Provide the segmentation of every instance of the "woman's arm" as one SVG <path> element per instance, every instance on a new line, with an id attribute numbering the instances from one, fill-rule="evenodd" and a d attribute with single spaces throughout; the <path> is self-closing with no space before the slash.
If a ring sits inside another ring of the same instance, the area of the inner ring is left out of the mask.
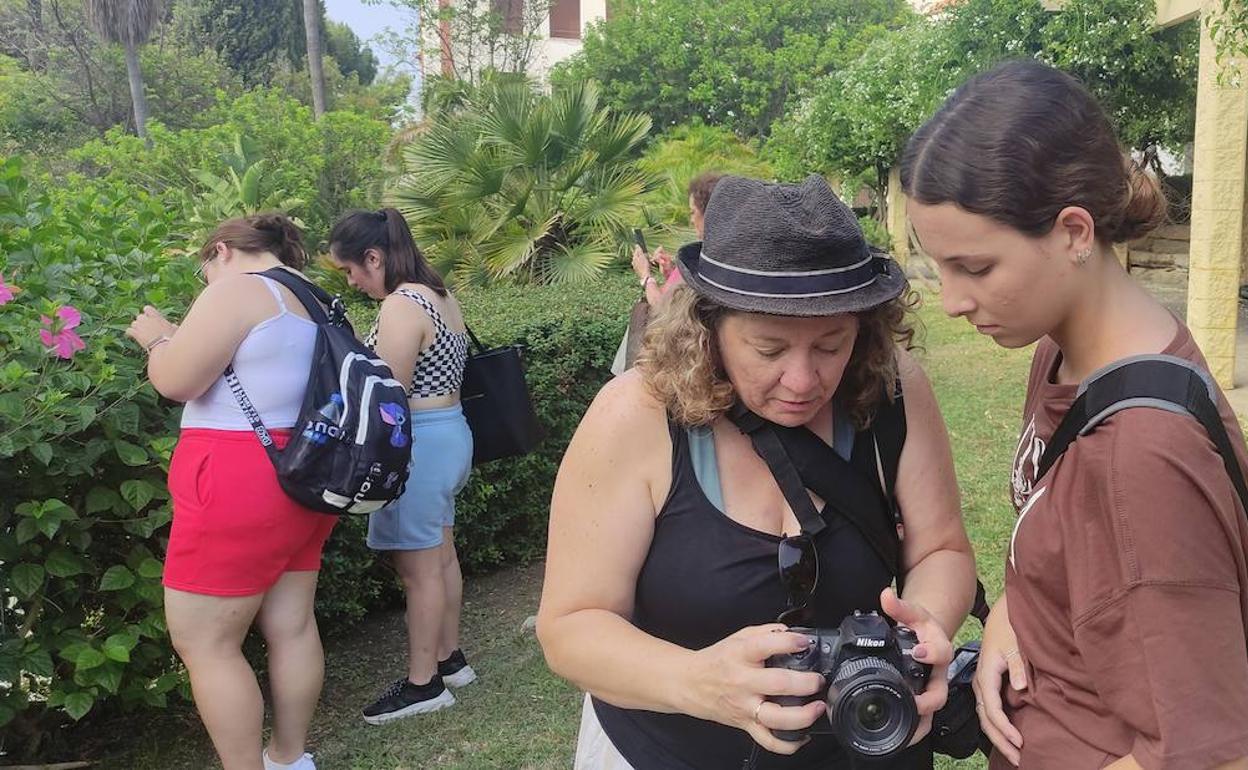
<path id="1" fill-rule="evenodd" d="M 378 332 L 375 348 L 377 355 L 387 363 L 395 377 L 406 388 L 410 386 L 420 353 L 432 338 L 434 331 L 432 321 L 423 308 L 411 299 L 393 292 L 382 302 L 378 316 Z"/>
<path id="2" fill-rule="evenodd" d="M 900 459 L 896 492 L 905 527 L 902 558 L 906 576 L 904 598 L 923 607 L 935 617 L 951 639 L 956 634 L 972 605 L 975 592 L 975 562 L 973 552 L 962 522 L 959 495 L 948 437 L 932 388 L 924 372 L 910 354 L 899 351 L 898 362 L 906 407 L 907 437 Z"/>
<path id="3" fill-rule="evenodd" d="M 695 652 L 646 634 L 631 623 L 637 578 L 653 537 L 655 517 L 670 484 L 671 445 L 662 409 L 646 394 L 639 374 L 632 370 L 609 383 L 591 405 L 564 456 L 552 499 L 545 579 L 538 619 L 538 636 L 551 670 L 601 699 L 621 707 L 690 715 L 742 728 L 772 752 L 792 753 L 802 744 L 778 741 L 767 729 L 799 729 L 812 723 L 824 709 L 821 701 L 789 708 L 763 703 L 764 695 L 813 694 L 823 683 L 817 674 L 763 668 L 763 661 L 772 654 L 796 651 L 803 640 L 775 625 L 748 628 L 708 648 Z"/>
<path id="4" fill-rule="evenodd" d="M 171 324 L 154 308 L 147 306 L 131 325 L 126 333 L 149 350 L 148 375 L 153 387 L 166 398 L 181 402 L 193 400 L 207 391 L 226 369 L 239 345 L 257 322 L 277 312 L 276 304 L 261 279 L 240 274 L 218 281 L 204 288 L 179 327 Z"/>
<path id="5" fill-rule="evenodd" d="M 545 579 L 538 619 L 538 635 L 552 670 L 592 693 L 619 706 L 666 712 L 682 711 L 679 685 L 692 653 L 643 633 L 630 624 L 637 577 L 651 543 L 656 507 L 652 487 L 659 457 L 670 456 L 671 445 L 656 407 L 639 405 L 640 378 L 630 374 L 610 382 L 591 405 L 564 455 L 552 497 Z"/>

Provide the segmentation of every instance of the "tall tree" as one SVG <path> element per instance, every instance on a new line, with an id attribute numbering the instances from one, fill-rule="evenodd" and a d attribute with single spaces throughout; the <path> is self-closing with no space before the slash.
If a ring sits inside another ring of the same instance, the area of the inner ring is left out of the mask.
<path id="1" fill-rule="evenodd" d="M 321 34 L 320 16 L 321 12 L 319 0 L 302 0 L 308 64 L 311 86 L 314 116 L 318 118 L 325 113 L 326 106 Z"/>
<path id="2" fill-rule="evenodd" d="M 615 109 L 646 112 L 660 129 L 699 118 L 706 124 L 727 126 L 743 137 L 765 137 L 775 123 L 814 80 L 853 61 L 870 40 L 915 15 L 906 0 L 700 0 L 614 0 L 610 17 L 589 29 L 580 53 L 556 67 L 551 80 L 557 85 L 573 84 L 589 77 L 601 83 L 604 103 Z"/>
<path id="3" fill-rule="evenodd" d="M 138 53 L 138 48 L 147 41 L 160 18 L 162 7 L 162 0 L 87 0 L 86 5 L 89 22 L 98 35 L 107 42 L 121 44 L 124 49 L 135 122 L 136 133 L 148 141 L 146 125 L 147 117 L 147 106 Z"/>
<path id="4" fill-rule="evenodd" d="M 370 85 L 377 75 L 378 63 L 376 56 L 370 47 L 364 44 L 349 26 L 343 23 L 327 19 L 324 27 L 326 51 L 337 63 L 339 71 L 345 76 L 356 74 L 361 85 Z"/>
<path id="5" fill-rule="evenodd" d="M 180 38 L 215 50 L 248 86 L 268 85 L 274 77 L 285 71 L 302 69 L 306 48 L 302 3 L 289 0 L 175 0 L 175 24 Z"/>

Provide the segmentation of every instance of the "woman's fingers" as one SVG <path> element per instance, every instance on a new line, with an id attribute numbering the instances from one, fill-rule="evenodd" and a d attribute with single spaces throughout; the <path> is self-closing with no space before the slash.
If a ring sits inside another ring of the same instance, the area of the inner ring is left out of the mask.
<path id="1" fill-rule="evenodd" d="M 752 720 L 744 729 L 761 748 L 774 754 L 791 755 L 809 743 L 810 737 L 804 737 L 797 741 L 787 741 L 776 737 L 771 730 L 756 720 Z"/>
<path id="2" fill-rule="evenodd" d="M 751 627 L 737 633 L 744 643 L 745 656 L 751 662 L 762 664 L 770 657 L 782 654 L 792 654 L 808 648 L 810 642 L 804 635 L 788 632 L 782 624 L 771 624 L 766 626 Z"/>
<path id="3" fill-rule="evenodd" d="M 945 705 L 948 695 L 948 687 L 946 678 L 943 672 L 933 671 L 933 675 L 929 679 L 927 686 L 924 692 L 915 696 L 916 709 L 920 715 L 927 715 L 933 713 Z"/>
<path id="4" fill-rule="evenodd" d="M 804 697 L 813 695 L 822 691 L 826 688 L 826 682 L 821 674 L 808 671 L 796 671 L 779 668 L 767 668 L 758 674 L 755 689 L 769 696 L 795 696 Z"/>
<path id="5" fill-rule="evenodd" d="M 1011 652 L 1006 654 L 1005 657 L 1008 667 L 1009 678 L 1011 686 L 1014 690 L 1019 691 L 1026 689 L 1027 685 L 1027 679 L 1025 662 L 1017 649 Z"/>
<path id="6" fill-rule="evenodd" d="M 826 703 L 821 699 L 799 706 L 782 706 L 776 702 L 764 701 L 757 711 L 757 721 L 770 730 L 803 730 L 814 724 L 826 711 Z"/>
<path id="7" fill-rule="evenodd" d="M 991 732 L 1000 735 L 1002 742 L 1009 744 L 1011 750 L 1016 752 L 1022 745 L 1022 734 L 1014 727 L 1005 713 L 1000 693 L 1001 683 L 1006 673 L 1007 663 L 999 654 L 990 653 L 986 656 L 981 656 L 981 668 L 977 671 L 974 687 L 979 707 L 981 725 L 985 726 L 985 733 Z"/>

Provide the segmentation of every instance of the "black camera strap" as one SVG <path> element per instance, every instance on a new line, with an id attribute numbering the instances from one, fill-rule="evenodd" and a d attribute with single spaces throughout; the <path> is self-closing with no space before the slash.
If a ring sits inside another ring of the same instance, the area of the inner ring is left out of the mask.
<path id="1" fill-rule="evenodd" d="M 878 489 L 868 473 L 846 460 L 817 435 L 805 427 L 790 428 L 772 423 L 753 413 L 738 401 L 727 415 L 741 431 L 749 436 L 756 452 L 766 461 L 805 534 L 813 535 L 827 526 L 823 517 L 815 511 L 806 489 L 813 491 L 825 501 L 825 510 L 831 509 L 852 523 L 895 577 L 899 595 L 904 589 L 905 580 L 898 529 L 903 520 L 894 494 L 900 455 L 907 434 L 904 402 L 898 382 L 892 398 L 878 410 L 870 430 L 859 432 L 855 440 L 855 454 L 870 453 L 879 476 Z M 971 614 L 984 624 L 990 609 L 982 582 L 978 580 Z"/>
<path id="2" fill-rule="evenodd" d="M 812 491 L 825 501 L 825 510 L 831 509 L 852 523 L 894 576 L 900 571 L 900 545 L 894 532 L 890 533 L 881 495 L 864 477 L 818 436 L 805 427 L 790 428 L 767 421 L 738 402 L 729 412 L 729 419 L 750 438 L 755 450 L 767 464 L 805 534 L 813 536 L 827 527 L 825 519 L 815 508 L 806 489 Z"/>

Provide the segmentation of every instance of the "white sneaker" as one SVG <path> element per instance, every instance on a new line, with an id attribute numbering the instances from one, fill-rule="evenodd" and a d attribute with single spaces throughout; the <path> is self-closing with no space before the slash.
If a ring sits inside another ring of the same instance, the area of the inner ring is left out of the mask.
<path id="1" fill-rule="evenodd" d="M 475 672 L 467 662 L 461 650 L 457 648 L 450 654 L 446 660 L 438 661 L 438 674 L 441 675 L 446 686 L 458 688 L 468 685 L 477 679 Z"/>
<path id="2" fill-rule="evenodd" d="M 298 759 L 292 763 L 284 764 L 273 761 L 268 755 L 267 750 L 263 753 L 264 770 L 316 770 L 316 766 L 313 760 L 313 755 L 309 753 L 305 753 Z"/>

